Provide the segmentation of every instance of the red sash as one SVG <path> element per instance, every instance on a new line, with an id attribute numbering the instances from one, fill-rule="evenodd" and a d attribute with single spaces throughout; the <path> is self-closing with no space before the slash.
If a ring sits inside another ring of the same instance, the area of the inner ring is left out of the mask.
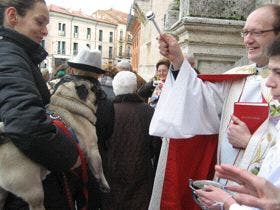
<path id="1" fill-rule="evenodd" d="M 200 208 L 193 200 L 191 191 L 188 186 L 188 181 L 190 178 L 194 180 L 205 179 L 212 179 L 214 175 L 214 167 L 216 163 L 217 148 L 218 140 L 218 135 L 202 135 L 198 136 L 195 136 L 189 139 L 170 139 L 169 148 L 164 179 L 161 201 L 161 210 L 200 210 Z"/>

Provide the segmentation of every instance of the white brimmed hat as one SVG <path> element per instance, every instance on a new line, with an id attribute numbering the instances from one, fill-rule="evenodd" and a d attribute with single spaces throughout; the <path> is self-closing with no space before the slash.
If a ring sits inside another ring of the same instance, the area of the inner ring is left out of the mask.
<path id="1" fill-rule="evenodd" d="M 117 73 L 114 78 L 112 82 L 113 90 L 116 96 L 117 95 L 122 95 L 126 94 L 135 93 L 137 88 L 137 80 L 136 76 L 133 72 L 127 71 L 120 71 L 122 72 Z"/>
<path id="2" fill-rule="evenodd" d="M 99 50 L 93 49 L 95 50 L 91 50 L 87 47 L 83 47 L 85 48 L 81 48 L 76 56 L 69 60 L 68 61 L 68 65 L 71 67 L 86 71 L 93 72 L 93 73 L 102 74 L 106 72 L 103 70 L 102 69 L 102 64 L 101 53 Z"/>

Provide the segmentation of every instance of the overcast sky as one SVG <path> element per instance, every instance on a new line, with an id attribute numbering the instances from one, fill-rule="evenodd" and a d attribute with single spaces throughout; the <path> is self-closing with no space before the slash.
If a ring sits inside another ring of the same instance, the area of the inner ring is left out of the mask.
<path id="1" fill-rule="evenodd" d="M 95 11 L 99 9 L 108 9 L 113 8 L 124 12 L 129 13 L 131 5 L 133 1 L 134 0 L 46 0 L 47 4 L 53 4 L 67 8 L 71 8 L 77 10 L 81 9 L 84 12 L 90 14 Z"/>

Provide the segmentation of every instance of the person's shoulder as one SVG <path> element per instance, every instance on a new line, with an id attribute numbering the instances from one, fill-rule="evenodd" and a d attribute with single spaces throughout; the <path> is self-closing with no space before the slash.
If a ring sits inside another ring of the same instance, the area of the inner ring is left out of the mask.
<path id="1" fill-rule="evenodd" d="M 0 47 L 1 57 L 6 55 L 21 56 L 24 52 L 24 51 L 21 47 L 14 43 L 13 42 L 3 41 L 2 43 L 1 41 Z"/>
<path id="2" fill-rule="evenodd" d="M 0 58 L 1 64 L 0 68 L 4 68 L 8 67 L 15 66 L 19 67 L 20 69 L 24 69 L 28 70 L 29 68 L 29 58 L 25 51 L 22 48 L 15 44 L 10 42 L 1 42 L 0 47 L 0 52 L 1 54 Z M 13 68 L 16 69 L 18 68 Z"/>
<path id="3" fill-rule="evenodd" d="M 251 74 L 255 73 L 256 69 L 256 65 L 254 64 L 249 64 L 251 65 L 247 65 L 236 67 L 235 67 L 225 72 L 225 74 Z"/>
<path id="4" fill-rule="evenodd" d="M 23 59 L 27 59 L 29 56 L 27 51 L 20 45 L 14 42 L 9 42 L 11 41 L 3 40 L 5 41 L 1 41 L 0 47 L 1 57 L 2 58 L 5 56 L 12 56 L 16 58 Z"/>

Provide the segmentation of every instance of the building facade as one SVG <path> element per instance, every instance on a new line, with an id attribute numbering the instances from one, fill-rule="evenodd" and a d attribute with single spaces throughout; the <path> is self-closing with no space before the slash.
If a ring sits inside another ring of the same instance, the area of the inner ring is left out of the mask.
<path id="1" fill-rule="evenodd" d="M 155 15 L 155 20 L 159 26 L 162 32 L 165 26 L 166 13 L 169 5 L 172 0 L 159 1 L 143 0 L 134 0 L 133 5 L 133 12 L 128 22 L 128 29 L 133 36 L 132 62 L 132 63 L 138 71 L 139 74 L 147 81 L 152 78 L 155 72 L 155 66 L 158 60 L 163 57 L 159 54 L 158 47 L 158 43 L 156 38 L 158 35 L 158 33 L 151 21 L 148 21 L 145 14 L 149 11 L 154 11 Z"/>
<path id="2" fill-rule="evenodd" d="M 92 49 L 99 49 L 102 54 L 102 59 L 103 65 L 116 63 L 120 57 L 125 56 L 130 60 L 130 53 L 125 54 L 126 38 L 125 40 L 126 30 L 126 25 L 124 26 L 107 18 L 98 18 L 100 17 L 85 14 L 80 11 L 73 11 L 54 5 L 49 5 L 50 21 L 48 28 L 48 35 L 42 42 L 43 46 L 49 54 L 49 55 L 43 65 L 44 67 L 48 68 L 50 72 L 53 72 L 59 65 L 64 63 L 78 53 L 79 49 L 86 46 Z M 124 45 L 120 45 L 122 39 Z"/>
<path id="3" fill-rule="evenodd" d="M 117 25 L 116 34 L 116 61 L 120 61 L 122 59 L 126 59 L 130 61 L 132 53 L 132 36 L 127 30 L 127 28 L 128 14 L 114 9 L 110 9 L 108 10 L 98 10 L 92 14 L 92 16 L 98 19 L 109 21 Z"/>

